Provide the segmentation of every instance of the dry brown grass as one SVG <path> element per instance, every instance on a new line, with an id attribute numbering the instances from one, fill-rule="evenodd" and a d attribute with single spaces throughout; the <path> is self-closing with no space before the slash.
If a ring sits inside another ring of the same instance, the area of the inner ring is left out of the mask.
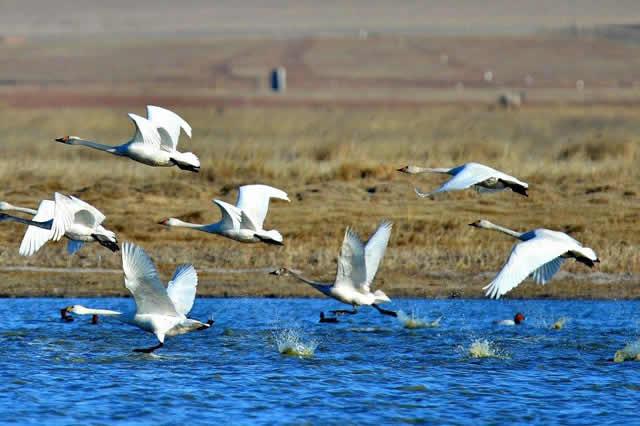
<path id="1" fill-rule="evenodd" d="M 384 217 L 395 221 L 391 242 L 378 277 L 378 284 L 393 296 L 481 296 L 480 288 L 503 263 L 513 242 L 503 235 L 475 230 L 465 225 L 481 217 L 522 231 L 542 226 L 565 231 L 597 250 L 602 260 L 598 270 L 611 274 L 640 274 L 639 236 L 634 232 L 640 207 L 636 186 L 640 153 L 640 111 L 608 107 L 530 107 L 514 113 L 464 106 L 388 109 L 294 108 L 180 108 L 178 112 L 193 125 L 194 140 L 182 139 L 181 148 L 200 155 L 203 172 L 195 174 L 173 169 L 153 168 L 85 148 L 56 144 L 52 138 L 70 133 L 111 144 L 127 140 L 133 129 L 123 109 L 20 109 L 0 106 L 0 133 L 6 137 L 0 148 L 0 199 L 31 207 L 57 190 L 76 195 L 100 208 L 107 216 L 106 226 L 119 233 L 119 239 L 137 242 L 151 254 L 166 279 L 177 264 L 191 261 L 201 272 L 201 295 L 315 295 L 306 286 L 261 274 L 216 273 L 215 268 L 260 268 L 285 265 L 303 270 L 309 276 L 331 281 L 344 227 L 352 224 L 367 238 Z M 209 200 L 216 197 L 233 202 L 237 185 L 261 182 L 288 191 L 293 203 L 272 202 L 266 226 L 282 231 L 286 245 L 282 248 L 242 244 L 203 233 L 161 227 L 155 223 L 167 215 L 204 223 L 218 221 L 219 211 Z M 418 199 L 411 189 L 415 183 L 424 190 L 441 184 L 442 176 L 407 177 L 394 170 L 408 163 L 433 166 L 453 166 L 469 161 L 486 163 L 531 183 L 529 199 L 510 193 L 480 196 L 471 191 L 438 195 L 435 200 Z M 121 275 L 93 276 L 7 272 L 0 293 L 17 295 L 124 294 Z M 24 228 L 5 222 L 0 227 L 0 262 L 5 265 L 70 266 L 119 268 L 119 257 L 95 245 L 85 248 L 75 257 L 66 256 L 63 244 L 49 244 L 33 257 L 23 258 L 16 254 Z M 596 282 L 583 275 L 568 275 L 548 286 L 522 285 L 511 296 L 600 297 L 640 297 L 638 286 Z M 574 273 L 589 272 L 570 261 L 562 270 Z M 142 106 L 131 111 L 142 113 Z"/>

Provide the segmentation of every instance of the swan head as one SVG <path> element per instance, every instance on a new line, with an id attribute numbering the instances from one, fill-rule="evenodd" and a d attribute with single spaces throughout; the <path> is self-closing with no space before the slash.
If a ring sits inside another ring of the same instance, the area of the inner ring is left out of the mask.
<path id="1" fill-rule="evenodd" d="M 56 138 L 55 140 L 58 142 L 68 144 L 73 144 L 77 141 L 82 139 L 81 138 L 74 136 L 63 136 L 65 137 Z"/>
<path id="2" fill-rule="evenodd" d="M 514 320 L 515 324 L 519 324 L 525 319 L 524 315 L 518 312 L 514 317 Z"/>
<path id="3" fill-rule="evenodd" d="M 10 210 L 14 207 L 9 203 L 4 201 L 0 201 L 0 211 L 6 210 Z"/>
<path id="4" fill-rule="evenodd" d="M 274 270 L 268 273 L 272 275 L 281 276 L 286 274 L 289 272 L 286 268 L 282 267 L 279 268 Z"/>
<path id="5" fill-rule="evenodd" d="M 480 220 L 478 220 L 471 223 L 468 225 L 470 226 L 478 228 L 491 228 L 492 224 L 492 223 L 486 220 L 482 219 Z"/>
<path id="6" fill-rule="evenodd" d="M 415 166 L 407 165 L 397 169 L 398 172 L 409 174 L 413 174 L 417 172 L 417 170 Z"/>
<path id="7" fill-rule="evenodd" d="M 158 224 L 166 226 L 175 226 L 176 224 L 176 219 L 172 218 L 166 218 L 158 222 Z"/>
<path id="8" fill-rule="evenodd" d="M 80 315 L 86 314 L 90 311 L 87 308 L 81 305 L 70 305 L 72 306 L 68 306 L 61 311 L 61 314 L 63 310 L 67 313 L 74 313 Z"/>

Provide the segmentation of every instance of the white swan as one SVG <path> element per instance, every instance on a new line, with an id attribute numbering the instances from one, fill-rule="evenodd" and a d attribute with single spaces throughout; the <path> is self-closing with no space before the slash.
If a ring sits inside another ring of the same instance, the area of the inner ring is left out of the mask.
<path id="1" fill-rule="evenodd" d="M 495 192 L 509 189 L 524 196 L 528 196 L 527 192 L 528 184 L 519 180 L 514 177 L 484 165 L 472 162 L 453 168 L 424 168 L 416 166 L 405 166 L 396 170 L 407 174 L 438 173 L 453 175 L 453 177 L 435 190 L 429 193 L 423 193 L 418 188 L 414 188 L 416 194 L 423 198 L 440 192 L 466 189 L 473 186 L 479 192 Z"/>
<path id="2" fill-rule="evenodd" d="M 237 202 L 235 206 L 220 200 L 214 199 L 213 202 L 219 206 L 222 214 L 222 220 L 212 224 L 204 225 L 185 222 L 175 218 L 168 218 L 163 220 L 158 223 L 170 227 L 184 227 L 221 235 L 234 240 L 246 243 L 264 242 L 268 244 L 283 245 L 283 236 L 276 230 L 263 230 L 263 224 L 267 214 L 270 198 L 275 198 L 290 201 L 287 195 L 284 191 L 265 185 L 245 185 L 238 188 L 239 193 Z"/>
<path id="3" fill-rule="evenodd" d="M 177 151 L 177 147 L 181 129 L 191 138 L 191 128 L 187 122 L 171 111 L 159 107 L 148 105 L 147 110 L 147 119 L 132 113 L 128 114 L 133 121 L 136 129 L 133 139 L 126 143 L 118 146 L 105 145 L 73 136 L 67 136 L 55 139 L 59 142 L 71 145 L 81 145 L 108 152 L 115 155 L 124 156 L 136 161 L 152 166 L 158 166 L 167 167 L 176 165 L 181 169 L 196 172 L 200 171 L 200 162 L 197 156 L 190 152 L 184 153 Z"/>
<path id="4" fill-rule="evenodd" d="M 527 232 L 521 233 L 496 225 L 486 220 L 479 220 L 469 225 L 477 228 L 497 230 L 522 241 L 514 246 L 508 259 L 493 281 L 483 288 L 489 297 L 498 298 L 514 288 L 530 275 L 537 284 L 544 284 L 550 280 L 560 268 L 567 258 L 573 258 L 577 261 L 591 267 L 600 261 L 593 249 L 586 247 L 565 233 L 541 228 Z"/>
<path id="5" fill-rule="evenodd" d="M 193 265 L 182 265 L 177 268 L 172 279 L 166 289 L 158 277 L 157 271 L 152 261 L 143 249 L 132 243 L 124 242 L 122 250 L 122 263 L 125 276 L 125 287 L 131 292 L 136 304 L 135 312 L 124 313 L 112 310 L 87 308 L 81 305 L 68 306 L 65 311 L 81 315 L 101 315 L 113 317 L 121 321 L 135 326 L 152 333 L 157 337 L 159 344 L 149 348 L 133 350 L 136 352 L 150 353 L 164 345 L 165 336 L 172 336 L 186 333 L 195 330 L 202 330 L 208 328 L 213 324 L 213 319 L 205 323 L 187 317 L 194 303 L 198 278 L 197 273 Z"/>
<path id="6" fill-rule="evenodd" d="M 395 312 L 380 308 L 377 304 L 392 301 L 385 293 L 379 290 L 372 293 L 370 288 L 389 241 L 393 222 L 385 221 L 379 225 L 377 230 L 365 245 L 357 233 L 349 228 L 346 229 L 342 247 L 338 260 L 336 280 L 332 283 L 319 283 L 308 279 L 287 268 L 280 268 L 270 273 L 276 275 L 282 275 L 289 274 L 313 287 L 322 293 L 328 296 L 353 307 L 352 311 L 346 310 L 330 311 L 334 314 L 356 314 L 358 305 L 370 305 L 377 309 L 380 313 L 396 317 Z M 320 322 L 330 322 L 322 314 Z"/>
<path id="7" fill-rule="evenodd" d="M 101 225 L 105 217 L 99 210 L 87 203 L 72 196 L 66 196 L 56 192 L 54 196 L 55 201 L 47 200 L 41 200 L 37 211 L 21 207 L 17 207 L 5 202 L 0 202 L 0 210 L 14 210 L 36 215 L 30 220 L 4 214 L 0 215 L 0 220 L 12 220 L 29 225 L 21 243 L 19 254 L 26 256 L 34 255 L 48 240 L 58 241 L 64 235 L 68 240 L 67 251 L 73 254 L 83 246 L 85 242 L 96 241 L 107 248 L 114 252 L 119 250 L 115 233 L 105 228 Z"/>

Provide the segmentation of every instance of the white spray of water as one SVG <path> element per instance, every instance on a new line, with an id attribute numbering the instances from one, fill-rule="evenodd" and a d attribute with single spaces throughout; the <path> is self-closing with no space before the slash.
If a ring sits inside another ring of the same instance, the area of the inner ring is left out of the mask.
<path id="1" fill-rule="evenodd" d="M 397 312 L 397 316 L 398 320 L 402 323 L 404 328 L 410 329 L 414 329 L 435 327 L 439 327 L 440 323 L 441 317 L 440 317 L 434 321 L 429 321 L 425 318 L 420 318 L 417 313 L 413 310 L 408 314 L 401 310 Z"/>
<path id="2" fill-rule="evenodd" d="M 628 343 L 623 349 L 616 351 L 613 361 L 617 363 L 627 361 L 640 360 L 640 340 L 634 342 Z"/>
<path id="3" fill-rule="evenodd" d="M 471 343 L 468 349 L 467 355 L 473 358 L 489 358 L 508 359 L 511 357 L 495 347 L 493 343 L 486 339 L 474 339 Z"/>
<path id="4" fill-rule="evenodd" d="M 568 318 L 563 316 L 564 317 L 560 317 L 551 327 L 551 329 L 559 330 L 562 329 L 568 320 Z"/>
<path id="5" fill-rule="evenodd" d="M 285 355 L 301 357 L 311 357 L 313 356 L 318 345 L 317 341 L 313 339 L 307 342 L 303 342 L 300 333 L 295 329 L 284 329 L 274 332 L 274 337 L 277 348 L 280 354 Z"/>

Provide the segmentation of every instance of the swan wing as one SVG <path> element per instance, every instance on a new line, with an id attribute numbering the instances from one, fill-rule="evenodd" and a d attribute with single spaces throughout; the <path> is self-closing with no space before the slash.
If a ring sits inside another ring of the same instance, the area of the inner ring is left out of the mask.
<path id="1" fill-rule="evenodd" d="M 149 120 L 133 113 L 129 113 L 128 115 L 134 123 L 136 130 L 134 137 L 131 142 L 134 143 L 141 143 L 146 144 L 156 149 L 160 149 L 161 142 L 161 138 L 158 132 L 156 125 Z"/>
<path id="2" fill-rule="evenodd" d="M 365 251 L 364 245 L 359 235 L 351 229 L 347 227 L 345 234 L 340 254 L 338 259 L 337 274 L 334 286 L 337 287 L 347 286 L 352 288 L 361 287 L 366 280 Z"/>
<path id="3" fill-rule="evenodd" d="M 176 270 L 172 279 L 168 284 L 167 289 L 167 293 L 173 304 L 177 312 L 186 316 L 191 310 L 195 300 L 196 293 L 196 289 L 198 282 L 198 277 L 194 266 L 190 264 L 183 265 L 180 265 Z"/>
<path id="4" fill-rule="evenodd" d="M 122 246 L 122 263 L 125 276 L 125 286 L 131 293 L 134 298 L 137 310 L 136 314 L 156 314 L 172 316 L 179 316 L 173 303 L 158 276 L 155 266 L 143 249 L 130 242 L 125 242 Z"/>
<path id="5" fill-rule="evenodd" d="M 161 137 L 161 146 L 169 151 L 173 151 L 177 149 L 180 135 L 182 129 L 189 138 L 191 138 L 192 130 L 189 124 L 177 114 L 167 109 L 155 106 L 149 105 L 147 107 L 147 119 L 155 124 Z"/>
<path id="6" fill-rule="evenodd" d="M 450 179 L 432 193 L 448 191 L 463 190 L 488 179 L 495 176 L 496 170 L 480 164 L 474 163 L 469 163 L 460 168 L 460 170 Z"/>
<path id="7" fill-rule="evenodd" d="M 259 184 L 260 185 L 245 185 L 238 188 L 238 198 L 236 206 L 243 211 L 249 216 L 256 227 L 263 230 L 263 224 L 267 214 L 270 198 L 275 198 L 290 201 L 286 193 L 283 191 L 273 187 Z"/>
<path id="8" fill-rule="evenodd" d="M 48 241 L 52 238 L 53 230 L 49 230 L 42 228 L 30 225 L 27 229 L 21 243 L 19 250 L 20 255 L 27 256 L 31 256 L 36 252 Z M 39 205 L 37 211 L 32 220 L 39 222 L 45 222 L 54 218 L 55 206 L 55 202 L 51 200 L 42 200 Z"/>
<path id="9" fill-rule="evenodd" d="M 537 237 L 532 239 L 519 243 L 514 246 L 508 259 L 492 282 L 482 288 L 486 290 L 486 295 L 493 298 L 498 298 L 514 288 L 535 271 L 547 263 L 566 253 L 571 247 L 564 242 L 554 239 Z"/>
<path id="10" fill-rule="evenodd" d="M 82 205 L 77 202 L 77 200 L 57 192 L 54 195 L 55 206 L 54 211 L 54 216 L 52 226 L 52 239 L 56 241 L 60 240 L 64 235 L 67 229 L 68 229 L 75 223 L 76 213 L 77 212 L 82 209 Z"/>
<path id="11" fill-rule="evenodd" d="M 230 204 L 221 200 L 216 199 L 212 200 L 215 204 L 219 206 L 222 216 L 223 227 L 230 229 L 239 229 L 241 221 L 241 211 L 237 207 Z"/>
<path id="12" fill-rule="evenodd" d="M 364 250 L 365 254 L 366 276 L 366 280 L 363 285 L 367 291 L 370 291 L 369 286 L 373 281 L 380 263 L 386 250 L 390 237 L 393 225 L 391 221 L 385 220 L 378 227 L 376 231 L 366 244 Z"/>
<path id="13" fill-rule="evenodd" d="M 556 258 L 544 264 L 533 272 L 531 275 L 532 279 L 538 284 L 545 284 L 552 279 L 552 278 L 558 271 L 566 259 L 562 257 L 556 257 Z"/>

